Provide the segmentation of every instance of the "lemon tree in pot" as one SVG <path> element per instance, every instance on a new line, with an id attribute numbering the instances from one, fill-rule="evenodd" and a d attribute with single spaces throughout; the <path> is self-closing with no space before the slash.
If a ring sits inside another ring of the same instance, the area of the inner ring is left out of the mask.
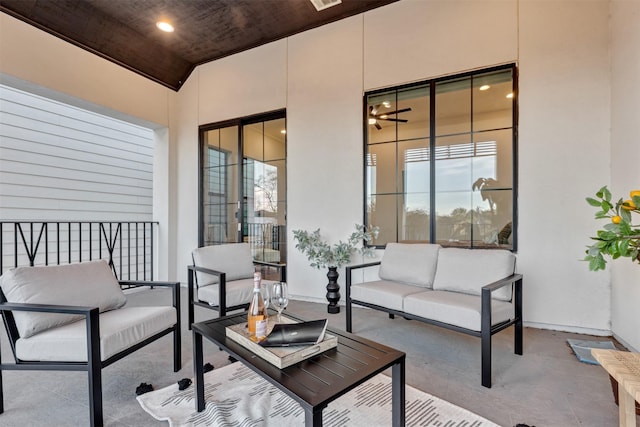
<path id="1" fill-rule="evenodd" d="M 595 241 L 586 251 L 587 256 L 583 259 L 589 262 L 589 267 L 591 271 L 604 270 L 607 262 L 605 257 L 616 259 L 622 257 L 629 257 L 632 262 L 640 264 L 640 224 L 638 214 L 640 214 L 640 190 L 630 191 L 630 198 L 625 200 L 621 198 L 616 202 L 612 202 L 612 194 L 605 185 L 596 193 L 595 198 L 589 197 L 585 200 L 592 206 L 599 208 L 595 215 L 596 220 L 607 218 L 611 221 L 604 225 L 602 229 L 596 231 L 596 237 L 591 237 Z"/>
<path id="2" fill-rule="evenodd" d="M 297 243 L 295 247 L 303 253 L 310 262 L 310 266 L 318 269 L 328 268 L 327 276 L 329 280 L 326 297 L 329 302 L 327 309 L 328 313 L 340 313 L 340 308 L 337 304 L 340 298 L 337 269 L 342 267 L 349 263 L 354 252 L 360 253 L 364 256 L 372 257 L 374 252 L 370 244 L 378 235 L 380 227 L 355 224 L 356 230 L 344 241 L 340 240 L 337 244 L 330 245 L 320 236 L 320 229 L 310 232 L 303 230 L 293 230 L 293 236 Z"/>

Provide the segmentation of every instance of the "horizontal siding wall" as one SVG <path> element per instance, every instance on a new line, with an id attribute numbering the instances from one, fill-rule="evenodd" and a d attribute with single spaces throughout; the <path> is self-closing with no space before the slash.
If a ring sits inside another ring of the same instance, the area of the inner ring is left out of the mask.
<path id="1" fill-rule="evenodd" d="M 13 220 L 151 221 L 152 217 L 153 153 L 154 136 L 152 130 L 117 120 L 8 87 L 0 84 L 0 219 L 4 221 Z"/>
<path id="2" fill-rule="evenodd" d="M 0 274 L 12 267 L 24 265 L 61 264 L 99 259 L 111 261 L 117 276 L 124 279 L 151 279 L 158 228 L 153 226 L 153 164 L 154 134 L 152 130 L 81 109 L 0 84 Z"/>

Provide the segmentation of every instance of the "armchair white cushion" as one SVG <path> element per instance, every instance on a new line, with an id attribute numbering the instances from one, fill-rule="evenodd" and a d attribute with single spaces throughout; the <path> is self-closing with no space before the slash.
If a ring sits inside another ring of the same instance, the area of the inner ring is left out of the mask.
<path id="1" fill-rule="evenodd" d="M 249 279 L 242 279 L 229 282 L 228 280 L 226 283 L 226 306 L 231 307 L 246 304 L 250 302 L 253 292 L 253 278 Z M 219 284 L 209 285 L 210 286 L 199 287 L 197 294 L 199 300 L 206 302 L 213 306 L 219 306 Z"/>
<path id="2" fill-rule="evenodd" d="M 176 310 L 170 306 L 161 306 L 157 307 L 148 307 L 122 308 L 115 311 L 105 312 L 100 315 L 100 358 L 103 362 L 110 357 L 176 324 Z M 81 320 L 41 332 L 36 335 L 26 338 L 21 338 L 16 341 L 16 356 L 23 361 L 51 361 L 74 362 L 87 362 L 87 349 L 86 320 Z"/>
<path id="3" fill-rule="evenodd" d="M 255 270 L 249 243 L 233 243 L 231 244 L 225 244 L 209 246 L 194 249 L 192 253 L 194 265 L 197 267 L 201 267 L 226 273 L 226 281 L 228 282 L 236 280 L 252 278 Z M 212 275 L 197 271 L 196 276 L 197 283 L 199 287 L 207 286 L 218 283 L 218 277 Z"/>
<path id="4" fill-rule="evenodd" d="M 119 284 L 106 261 L 99 260 L 67 265 L 54 266 L 20 267 L 9 270 L 2 275 L 0 285 L 8 302 L 19 303 L 68 305 L 98 307 L 101 313 L 107 311 L 120 308 L 126 303 L 126 298 Z M 82 318 L 82 315 L 23 312 L 16 311 L 14 315 L 16 326 L 21 337 L 26 338 L 48 329 L 74 322 Z"/>

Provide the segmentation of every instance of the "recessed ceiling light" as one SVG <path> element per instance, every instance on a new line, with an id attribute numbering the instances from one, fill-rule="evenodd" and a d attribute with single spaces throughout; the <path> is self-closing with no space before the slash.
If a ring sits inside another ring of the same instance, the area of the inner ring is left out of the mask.
<path id="1" fill-rule="evenodd" d="M 375 118 L 369 118 L 368 120 L 368 124 L 371 125 L 375 125 L 377 121 L 376 120 Z"/>
<path id="2" fill-rule="evenodd" d="M 479 90 L 481 91 L 485 91 L 489 89 L 490 87 L 490 85 L 484 85 L 480 86 Z"/>
<path id="3" fill-rule="evenodd" d="M 157 28 L 165 32 L 174 32 L 174 27 L 169 23 L 165 21 L 158 21 L 156 24 Z"/>
<path id="4" fill-rule="evenodd" d="M 286 134 L 286 130 L 284 129 L 283 129 L 279 132 L 282 134 Z"/>
<path id="5" fill-rule="evenodd" d="M 382 104 L 385 108 L 390 108 L 391 104 L 389 101 L 383 101 Z"/>
<path id="6" fill-rule="evenodd" d="M 514 95 L 513 93 L 510 93 L 506 95 L 506 98 L 511 99 L 515 96 Z"/>

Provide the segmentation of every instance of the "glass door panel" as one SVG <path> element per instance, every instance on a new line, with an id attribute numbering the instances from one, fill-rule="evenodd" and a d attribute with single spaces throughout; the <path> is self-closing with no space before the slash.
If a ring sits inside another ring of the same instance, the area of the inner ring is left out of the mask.
<path id="1" fill-rule="evenodd" d="M 244 189 L 243 212 L 244 216 L 243 227 L 243 240 L 250 243 L 255 260 L 270 262 L 283 262 L 286 258 L 286 145 L 285 118 L 263 121 L 243 126 L 243 177 Z"/>
<path id="2" fill-rule="evenodd" d="M 201 154 L 202 164 L 202 216 L 203 234 L 202 238 L 204 246 L 238 241 L 237 194 L 238 187 L 237 182 L 238 170 L 237 166 L 238 152 L 238 126 L 225 127 L 204 132 L 203 141 L 204 139 L 203 150 Z"/>

